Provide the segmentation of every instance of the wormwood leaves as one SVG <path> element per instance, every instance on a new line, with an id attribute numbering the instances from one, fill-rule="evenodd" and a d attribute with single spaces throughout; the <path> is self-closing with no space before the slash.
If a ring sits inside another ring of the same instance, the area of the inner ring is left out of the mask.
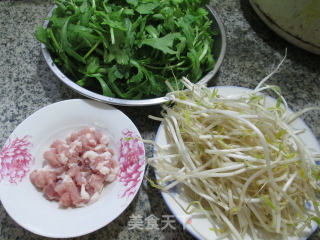
<path id="1" fill-rule="evenodd" d="M 188 76 L 194 83 L 214 67 L 214 59 L 212 55 L 213 39 L 214 32 L 212 31 L 211 22 L 208 17 L 208 11 L 204 8 L 208 1 L 204 0 L 170 0 L 166 1 L 152 0 L 89 0 L 55 0 L 57 6 L 50 17 L 48 28 L 44 29 L 40 26 L 36 30 L 35 35 L 38 40 L 46 45 L 55 63 L 60 67 L 63 72 L 81 86 L 107 96 L 131 99 L 139 99 L 148 97 L 164 95 L 168 90 L 164 80 L 168 80 L 175 86 L 174 74 L 178 80 L 183 76 Z"/>

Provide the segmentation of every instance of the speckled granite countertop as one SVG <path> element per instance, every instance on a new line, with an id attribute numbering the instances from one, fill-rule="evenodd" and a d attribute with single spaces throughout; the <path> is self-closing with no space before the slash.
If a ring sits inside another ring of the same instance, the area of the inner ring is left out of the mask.
<path id="1" fill-rule="evenodd" d="M 282 58 L 286 47 L 288 48 L 288 57 L 278 73 L 269 82 L 280 86 L 290 107 L 296 110 L 309 106 L 320 106 L 320 56 L 313 55 L 297 48 L 284 41 L 267 28 L 264 24 L 254 13 L 247 0 L 214 0 L 212 4 L 220 16 L 225 26 L 227 35 L 227 53 L 219 73 L 209 85 L 234 85 L 252 88 L 277 65 Z M 0 5 L 0 147 L 4 144 L 7 138 L 14 128 L 28 116 L 37 110 L 51 103 L 71 98 L 82 98 L 61 84 L 47 66 L 40 51 L 40 45 L 35 39 L 32 34 L 37 25 L 41 23 L 54 3 L 50 0 L 1 0 Z M 145 218 L 152 214 L 159 218 L 171 214 L 164 202 L 158 190 L 152 188 L 145 180 L 139 192 L 128 209 L 109 225 L 87 236 L 83 236 L 77 239 L 193 239 L 193 237 L 176 222 L 174 224 L 175 230 L 171 229 L 146 231 L 140 230 L 128 230 L 129 217 L 133 215 L 139 215 Z M 146 139 L 153 139 L 159 124 L 147 119 L 148 114 L 158 114 L 160 107 L 135 108 L 118 107 L 131 118 Z M 6 213 L 0 204 L 0 239 L 44 239 L 29 232 L 18 226 Z M 305 115 L 304 119 L 316 136 L 320 141 L 320 122 L 319 113 L 313 112 Z M 310 239 L 320 239 L 320 235 L 316 232 Z M 147 156 L 151 155 L 151 146 L 147 146 Z M 145 174 L 152 176 L 154 172 L 150 169 Z"/>

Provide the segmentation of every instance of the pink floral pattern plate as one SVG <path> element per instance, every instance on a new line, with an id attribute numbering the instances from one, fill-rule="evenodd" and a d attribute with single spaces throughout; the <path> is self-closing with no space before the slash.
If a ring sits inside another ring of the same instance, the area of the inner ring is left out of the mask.
<path id="1" fill-rule="evenodd" d="M 139 132 L 131 120 L 122 112 L 111 106 L 91 100 L 73 99 L 52 104 L 37 111 L 21 123 L 10 136 L 2 148 L 0 155 L 0 197 L 2 204 L 10 216 L 19 224 L 26 229 L 36 234 L 48 237 L 61 238 L 75 237 L 87 234 L 105 226 L 119 216 L 130 204 L 139 190 L 144 175 L 145 165 L 145 150 Z M 115 151 L 115 156 L 118 160 L 120 169 L 116 180 L 105 186 L 98 201 L 85 207 L 64 209 L 59 207 L 58 203 L 46 199 L 30 182 L 29 175 L 32 170 L 42 167 L 44 162 L 43 153 L 55 139 L 65 139 L 68 134 L 87 126 L 95 128 L 109 136 L 111 141 L 111 146 Z"/>

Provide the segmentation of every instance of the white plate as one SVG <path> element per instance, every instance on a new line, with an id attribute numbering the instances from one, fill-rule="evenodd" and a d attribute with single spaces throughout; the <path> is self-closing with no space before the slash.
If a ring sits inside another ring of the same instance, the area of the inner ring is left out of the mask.
<path id="1" fill-rule="evenodd" d="M 138 191 L 143 178 L 145 166 L 145 155 L 143 143 L 139 140 L 141 137 L 137 129 L 130 119 L 120 111 L 105 104 L 90 100 L 75 99 L 56 103 L 43 108 L 33 114 L 21 123 L 9 137 L 0 154 L 0 199 L 7 212 L 19 225 L 32 232 L 43 236 L 61 238 L 80 236 L 94 231 L 108 224 L 121 214 L 129 205 Z M 110 184 L 105 186 L 100 198 L 97 202 L 87 206 L 78 208 L 60 208 L 58 202 L 46 200 L 42 193 L 35 188 L 29 179 L 29 174 L 32 170 L 42 167 L 43 161 L 42 154 L 55 139 L 65 139 L 69 133 L 87 126 L 91 126 L 110 136 L 112 146 L 115 150 L 115 155 L 120 163 L 120 170 L 116 180 Z"/>
<path id="2" fill-rule="evenodd" d="M 208 239 L 212 240 L 217 238 L 216 234 L 209 229 L 213 227 L 205 217 L 197 215 L 198 216 L 191 216 L 187 214 L 182 210 L 181 206 L 186 209 L 190 202 L 187 201 L 183 192 L 183 188 L 180 186 L 176 186 L 168 192 L 161 192 L 162 195 L 171 212 L 172 212 L 183 227 L 189 231 L 192 235 L 198 239 Z M 305 133 L 300 135 L 304 141 L 308 143 L 308 147 L 320 151 L 320 146 L 317 140 L 307 125 L 300 119 L 298 119 L 291 125 L 300 129 L 302 128 L 307 129 Z M 229 86 L 223 87 L 216 87 L 219 95 L 225 96 L 251 90 L 246 88 Z M 166 135 L 162 123 L 158 130 L 155 138 L 155 142 L 160 146 L 164 146 L 168 143 Z M 301 237 L 289 238 L 291 240 L 302 239 L 306 239 L 309 235 L 316 230 L 317 226 L 316 224 L 312 224 L 312 229 L 306 229 Z M 270 97 L 266 97 L 266 104 L 272 104 L 273 107 L 277 101 Z M 252 239 L 246 234 L 245 239 L 247 240 Z M 153 154 L 156 155 L 155 149 Z"/>
<path id="3" fill-rule="evenodd" d="M 320 55 L 320 46 L 317 46 L 314 42 L 314 44 L 302 39 L 300 39 L 292 34 L 289 33 L 290 29 L 286 30 L 285 30 L 280 27 L 269 17 L 262 11 L 259 8 L 252 0 L 249 0 L 249 2 L 256 13 L 265 24 L 278 35 L 292 44 L 296 46 L 306 50 L 312 53 Z"/>

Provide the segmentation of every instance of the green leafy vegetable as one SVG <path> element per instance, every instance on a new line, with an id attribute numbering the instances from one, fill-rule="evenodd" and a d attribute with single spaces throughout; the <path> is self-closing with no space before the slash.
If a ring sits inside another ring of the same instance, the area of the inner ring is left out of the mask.
<path id="1" fill-rule="evenodd" d="M 215 63 L 212 53 L 214 35 L 205 5 L 210 2 L 206 0 L 172 0 L 168 1 L 152 0 L 128 0 L 124 1 L 108 0 L 97 1 L 93 0 L 55 0 L 56 7 L 53 12 L 46 29 L 40 26 L 35 30 L 36 39 L 45 44 L 51 55 L 55 64 L 69 77 L 81 86 L 93 91 L 107 96 L 131 99 L 138 99 L 164 95 L 169 90 L 165 82 L 166 80 L 176 87 L 182 87 L 181 81 L 176 84 L 175 79 L 180 79 L 187 75 L 192 82 L 196 82 L 206 73 L 212 69 Z"/>
<path id="2" fill-rule="evenodd" d="M 176 51 L 172 50 L 173 42 L 177 37 L 182 36 L 178 33 L 171 33 L 161 38 L 152 38 L 143 40 L 142 43 L 150 46 L 161 51 L 165 54 L 167 53 L 170 54 L 174 54 L 178 53 Z"/>

